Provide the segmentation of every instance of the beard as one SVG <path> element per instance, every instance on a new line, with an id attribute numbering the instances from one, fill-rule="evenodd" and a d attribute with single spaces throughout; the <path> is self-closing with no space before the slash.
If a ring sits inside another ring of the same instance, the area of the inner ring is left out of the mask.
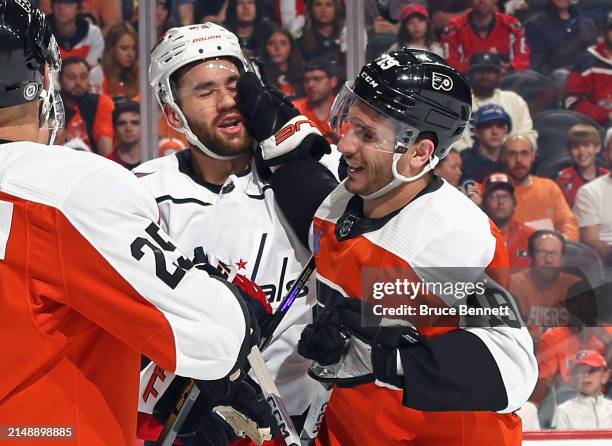
<path id="1" fill-rule="evenodd" d="M 244 126 L 242 131 L 236 135 L 228 137 L 218 132 L 214 123 L 212 125 L 206 124 L 201 124 L 194 122 L 188 120 L 189 126 L 192 131 L 201 143 L 214 153 L 220 156 L 235 156 L 251 150 L 253 146 L 253 139 L 247 132 Z"/>

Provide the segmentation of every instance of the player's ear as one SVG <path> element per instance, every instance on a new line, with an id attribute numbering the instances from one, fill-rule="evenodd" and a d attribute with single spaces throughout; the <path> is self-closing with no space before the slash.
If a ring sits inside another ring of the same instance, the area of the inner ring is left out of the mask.
<path id="1" fill-rule="evenodd" d="M 175 129 L 179 129 L 183 127 L 183 124 L 176 110 L 169 104 L 163 104 L 163 112 L 169 125 Z"/>
<path id="2" fill-rule="evenodd" d="M 420 170 L 421 167 L 426 165 L 432 157 L 434 152 L 435 146 L 432 140 L 428 138 L 424 138 L 414 143 L 412 151 L 411 163 L 413 168 Z"/>

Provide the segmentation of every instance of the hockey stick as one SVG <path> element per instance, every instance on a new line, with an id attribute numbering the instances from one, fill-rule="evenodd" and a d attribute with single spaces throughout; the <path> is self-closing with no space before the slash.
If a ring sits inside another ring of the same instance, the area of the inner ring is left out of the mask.
<path id="1" fill-rule="evenodd" d="M 199 391 L 193 379 L 189 379 L 185 385 L 177 402 L 162 431 L 159 436 L 155 446 L 171 446 L 176 438 L 199 393 Z M 276 329 L 309 279 L 316 266 L 314 257 L 311 257 L 298 278 L 294 283 L 265 328 L 265 332 L 261 333 L 260 338 L 259 347 L 262 351 L 269 344 Z M 277 401 L 268 399 L 273 411 L 280 401 L 280 396 Z M 274 407 L 271 403 L 275 403 Z M 249 365 L 252 365 L 249 360 Z M 287 417 L 290 423 L 290 418 Z"/>

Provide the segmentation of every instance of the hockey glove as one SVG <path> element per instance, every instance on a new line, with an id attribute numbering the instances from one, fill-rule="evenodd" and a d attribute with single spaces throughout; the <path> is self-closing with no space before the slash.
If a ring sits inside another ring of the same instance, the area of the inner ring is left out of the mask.
<path id="1" fill-rule="evenodd" d="M 339 315 L 336 311 L 325 309 L 315 317 L 313 323 L 306 326 L 303 331 L 300 339 L 298 343 L 298 353 L 304 357 L 313 360 L 321 365 L 330 365 L 339 363 L 346 352 L 346 345 L 348 337 L 341 328 L 341 321 Z"/>
<path id="2" fill-rule="evenodd" d="M 374 313 L 374 308 L 370 303 L 357 299 L 341 299 L 333 308 L 337 311 L 343 328 L 353 337 L 358 339 L 371 347 L 371 362 L 373 375 L 378 384 L 390 385 L 396 388 L 402 388 L 402 381 L 398 373 L 398 350 L 412 348 L 418 344 L 427 348 L 427 340 L 407 321 L 399 319 L 391 319 L 383 318 Z"/>
<path id="3" fill-rule="evenodd" d="M 323 154 L 332 152 L 329 145 L 312 122 L 302 115 L 281 91 L 272 86 L 264 85 L 254 73 L 247 72 L 240 76 L 237 85 L 238 104 L 245 119 L 245 125 L 249 133 L 260 145 L 261 151 L 258 155 L 258 164 L 267 167 L 279 166 L 292 160 L 313 157 L 318 160 Z"/>

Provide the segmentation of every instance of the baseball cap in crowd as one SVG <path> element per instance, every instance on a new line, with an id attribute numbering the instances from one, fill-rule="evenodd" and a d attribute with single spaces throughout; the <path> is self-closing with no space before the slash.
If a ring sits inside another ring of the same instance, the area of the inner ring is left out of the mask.
<path id="1" fill-rule="evenodd" d="M 479 108 L 476 112 L 475 111 L 473 122 L 476 127 L 484 123 L 492 121 L 497 120 L 505 121 L 508 126 L 508 130 L 510 133 L 512 126 L 512 121 L 510 117 L 504 109 L 504 108 L 497 104 L 487 104 Z"/>
<path id="2" fill-rule="evenodd" d="M 473 55 L 470 59 L 470 66 L 469 71 L 473 71 L 482 68 L 492 68 L 501 71 L 501 58 L 499 54 L 495 53 L 485 52 L 481 52 Z"/>
<path id="3" fill-rule="evenodd" d="M 429 14 L 426 8 L 423 4 L 419 3 L 413 3 L 405 6 L 402 10 L 400 14 L 400 20 L 402 23 L 404 22 L 413 15 L 416 14 L 420 15 L 426 18 L 429 18 Z"/>
<path id="4" fill-rule="evenodd" d="M 511 180 L 507 174 L 503 173 L 493 173 L 484 179 L 483 183 L 483 187 L 484 191 L 483 196 L 485 196 L 492 192 L 496 190 L 502 189 L 508 191 L 512 195 L 514 195 L 515 188 Z"/>
<path id="5" fill-rule="evenodd" d="M 336 76 L 335 71 L 332 63 L 328 59 L 322 58 L 315 58 L 306 63 L 303 71 L 304 73 L 312 71 L 322 71 L 326 73 L 329 77 Z"/>
<path id="6" fill-rule="evenodd" d="M 604 357 L 598 352 L 594 350 L 584 350 L 577 353 L 575 358 L 572 362 L 572 368 L 576 366 L 581 364 L 589 366 L 596 368 L 607 368 L 607 363 Z"/>

